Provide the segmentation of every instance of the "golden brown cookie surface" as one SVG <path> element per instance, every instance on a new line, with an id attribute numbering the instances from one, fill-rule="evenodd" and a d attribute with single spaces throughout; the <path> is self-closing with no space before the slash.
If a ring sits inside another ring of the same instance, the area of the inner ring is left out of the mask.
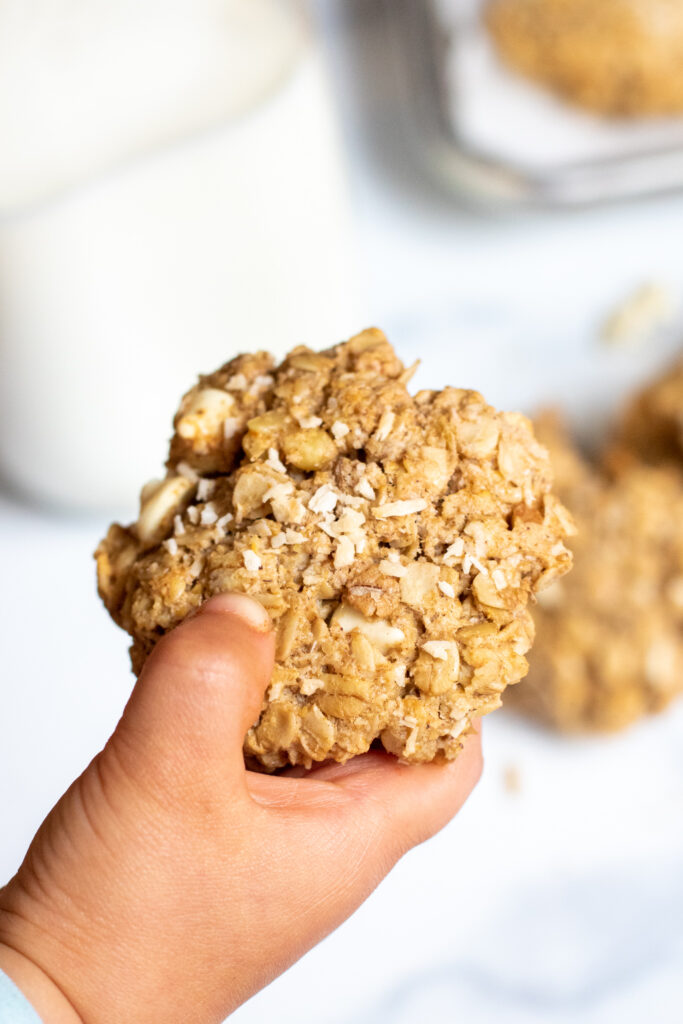
<path id="1" fill-rule="evenodd" d="M 278 368 L 266 354 L 238 357 L 187 393 L 177 414 L 166 480 L 143 490 L 139 520 L 128 529 L 114 524 L 98 550 L 99 591 L 114 619 L 133 636 L 132 659 L 137 672 L 159 637 L 214 593 L 237 591 L 252 595 L 268 609 L 278 633 L 277 663 L 259 721 L 246 735 L 245 754 L 271 771 L 287 763 L 308 765 L 329 758 L 341 761 L 366 750 L 376 740 L 409 762 L 455 757 L 473 718 L 499 706 L 502 689 L 523 677 L 534 630 L 526 607 L 531 595 L 567 570 L 571 561 L 562 541 L 573 527 L 564 507 L 550 494 L 549 463 L 525 416 L 495 411 L 475 392 L 451 388 L 408 394 L 409 376 L 381 332 L 373 328 L 324 353 L 296 348 Z"/>
<path id="2" fill-rule="evenodd" d="M 678 0 L 492 0 L 486 10 L 486 23 L 498 52 L 505 62 L 524 75 L 549 87 L 567 99 L 590 110 L 610 115 L 653 115 L 680 112 L 683 108 L 683 7 Z"/>
<path id="3" fill-rule="evenodd" d="M 607 458 L 612 470 L 606 474 L 589 465 L 578 453 L 560 423 L 546 417 L 537 422 L 537 434 L 550 451 L 556 473 L 556 488 L 576 518 L 577 534 L 571 543 L 575 562 L 573 572 L 541 594 L 534 615 L 537 635 L 528 677 L 510 696 L 510 703 L 564 731 L 619 729 L 645 714 L 663 709 L 683 688 L 683 476 L 675 464 L 645 465 L 623 450 Z"/>
<path id="4" fill-rule="evenodd" d="M 628 403 L 617 429 L 617 442 L 648 462 L 677 461 L 683 465 L 683 358 L 680 358 L 659 377 L 641 391 Z"/>

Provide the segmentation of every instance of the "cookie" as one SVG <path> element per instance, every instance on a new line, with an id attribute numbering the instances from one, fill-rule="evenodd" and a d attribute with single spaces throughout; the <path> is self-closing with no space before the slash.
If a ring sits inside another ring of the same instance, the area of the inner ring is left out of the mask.
<path id="1" fill-rule="evenodd" d="M 278 367 L 266 353 L 238 356 L 187 392 L 175 418 L 166 478 L 143 489 L 139 519 L 129 528 L 114 524 L 97 551 L 99 591 L 114 620 L 133 636 L 132 661 L 137 673 L 158 639 L 213 594 L 234 590 L 253 596 L 268 610 L 277 633 L 276 667 L 257 723 L 248 731 L 244 748 L 248 763 L 269 770 L 330 759 L 342 762 L 377 743 L 409 762 L 455 758 L 473 718 L 499 707 L 503 689 L 523 677 L 534 630 L 527 606 L 532 595 L 568 570 L 571 559 L 562 541 L 573 530 L 570 516 L 552 493 L 549 461 L 524 415 L 494 411 L 477 392 L 454 388 L 410 394 L 407 387 L 414 368 L 406 370 L 381 332 L 373 328 L 327 351 L 296 348 Z"/>
<path id="2" fill-rule="evenodd" d="M 645 461 L 653 463 L 672 460 L 683 464 L 683 357 L 679 359 L 652 383 L 636 395 L 628 404 L 618 426 L 617 435 L 617 444 L 634 452 Z"/>
<path id="3" fill-rule="evenodd" d="M 547 416 L 536 421 L 536 433 L 550 451 L 556 473 L 556 489 L 575 517 L 578 532 L 571 542 L 575 563 L 571 574 L 542 593 L 534 614 L 537 636 L 528 677 L 505 702 L 564 731 L 619 730 L 647 713 L 659 711 L 683 690 L 683 475 L 673 464 L 645 465 L 623 450 L 608 454 L 609 473 L 593 467 L 578 453 L 559 421 Z"/>
<path id="4" fill-rule="evenodd" d="M 680 112 L 683 108 L 683 5 L 677 0 L 492 0 L 485 12 L 486 25 L 501 58 L 513 69 L 553 90 L 566 99 L 589 110 L 609 115 L 626 116 L 655 115 Z"/>

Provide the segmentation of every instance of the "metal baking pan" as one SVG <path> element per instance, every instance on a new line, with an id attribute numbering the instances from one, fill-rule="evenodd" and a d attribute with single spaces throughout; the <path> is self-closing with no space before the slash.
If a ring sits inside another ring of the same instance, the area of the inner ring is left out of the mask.
<path id="1" fill-rule="evenodd" d="M 683 116 L 652 119 L 611 119 L 575 110 L 540 87 L 507 71 L 497 59 L 480 17 L 483 0 L 386 0 L 392 56 L 401 94 L 402 115 L 413 146 L 425 166 L 452 192 L 489 207 L 508 208 L 533 205 L 567 207 L 670 191 L 683 186 Z"/>

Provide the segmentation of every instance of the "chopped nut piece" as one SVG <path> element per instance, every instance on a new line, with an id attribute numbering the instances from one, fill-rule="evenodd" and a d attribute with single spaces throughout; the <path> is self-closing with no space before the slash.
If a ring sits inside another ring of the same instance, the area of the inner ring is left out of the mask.
<path id="1" fill-rule="evenodd" d="M 391 561 L 388 559 L 383 559 L 380 563 L 380 571 L 385 575 L 397 578 L 403 577 L 407 571 L 407 567 L 398 562 Z"/>
<path id="2" fill-rule="evenodd" d="M 340 605 L 332 617 L 332 623 L 338 625 L 345 633 L 355 629 L 362 634 L 383 654 L 393 647 L 401 643 L 406 637 L 402 630 L 380 619 L 368 619 L 356 610 L 346 605 Z"/>
<path id="3" fill-rule="evenodd" d="M 142 543 L 146 545 L 160 539 L 160 535 L 169 527 L 175 516 L 178 506 L 183 500 L 194 488 L 194 483 L 183 476 L 177 476 L 168 478 L 153 489 L 151 494 L 146 495 L 141 507 L 136 527 L 137 536 Z"/>
<path id="4" fill-rule="evenodd" d="M 232 396 L 221 390 L 214 388 L 205 388 L 187 397 L 182 406 L 180 415 L 176 422 L 176 430 L 179 436 L 185 440 L 198 441 L 212 436 L 222 429 L 223 422 L 230 414 L 234 407 L 234 400 Z"/>
<path id="5" fill-rule="evenodd" d="M 448 641 L 439 641 L 435 640 L 426 642 L 422 644 L 422 649 L 434 658 L 440 660 L 447 661 L 449 654 L 453 654 L 453 648 L 457 649 L 455 643 Z"/>
<path id="6" fill-rule="evenodd" d="M 327 432 L 320 428 L 298 430 L 285 435 L 283 439 L 283 449 L 286 461 L 297 469 L 311 471 L 322 469 L 328 466 L 337 456 L 337 449 L 335 443 Z"/>

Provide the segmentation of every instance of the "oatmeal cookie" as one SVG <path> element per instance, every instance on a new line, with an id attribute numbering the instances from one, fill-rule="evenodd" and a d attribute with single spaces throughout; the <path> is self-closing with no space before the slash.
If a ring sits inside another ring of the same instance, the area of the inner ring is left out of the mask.
<path id="1" fill-rule="evenodd" d="M 234 590 L 251 595 L 267 608 L 277 631 L 276 667 L 258 721 L 244 740 L 247 759 L 269 770 L 330 759 L 342 761 L 367 750 L 374 741 L 409 762 L 455 757 L 474 717 L 500 706 L 503 688 L 523 677 L 534 628 L 526 606 L 532 594 L 565 572 L 571 561 L 562 539 L 573 529 L 570 516 L 550 491 L 549 460 L 522 414 L 496 412 L 475 392 L 453 388 L 409 394 L 410 376 L 379 329 L 370 329 L 326 352 L 297 348 L 277 367 L 266 353 L 239 356 L 187 392 L 175 418 L 166 478 L 143 489 L 139 519 L 129 528 L 114 524 L 97 551 L 99 591 L 114 620 L 133 636 L 132 663 L 138 673 L 157 640 L 213 594 Z"/>
<path id="2" fill-rule="evenodd" d="M 510 696 L 510 704 L 565 731 L 621 729 L 646 713 L 662 710 L 683 688 L 683 476 L 674 465 L 645 466 L 624 450 L 608 454 L 609 473 L 594 468 L 577 452 L 558 420 L 545 416 L 536 422 L 536 433 L 552 454 L 558 494 L 574 515 L 578 529 L 573 542 L 574 568 L 571 574 L 542 593 L 534 614 L 537 636 L 528 677 Z"/>
<path id="3" fill-rule="evenodd" d="M 683 463 L 683 356 L 661 376 L 637 395 L 627 406 L 618 428 L 617 436 L 619 444 L 634 452 L 645 461 L 653 463 L 672 460 Z"/>
<path id="4" fill-rule="evenodd" d="M 566 99 L 590 110 L 609 115 L 626 116 L 658 115 L 683 111 L 683 6 L 679 0 L 492 0 L 485 12 L 486 24 L 500 56 L 513 69 L 551 88 Z"/>

